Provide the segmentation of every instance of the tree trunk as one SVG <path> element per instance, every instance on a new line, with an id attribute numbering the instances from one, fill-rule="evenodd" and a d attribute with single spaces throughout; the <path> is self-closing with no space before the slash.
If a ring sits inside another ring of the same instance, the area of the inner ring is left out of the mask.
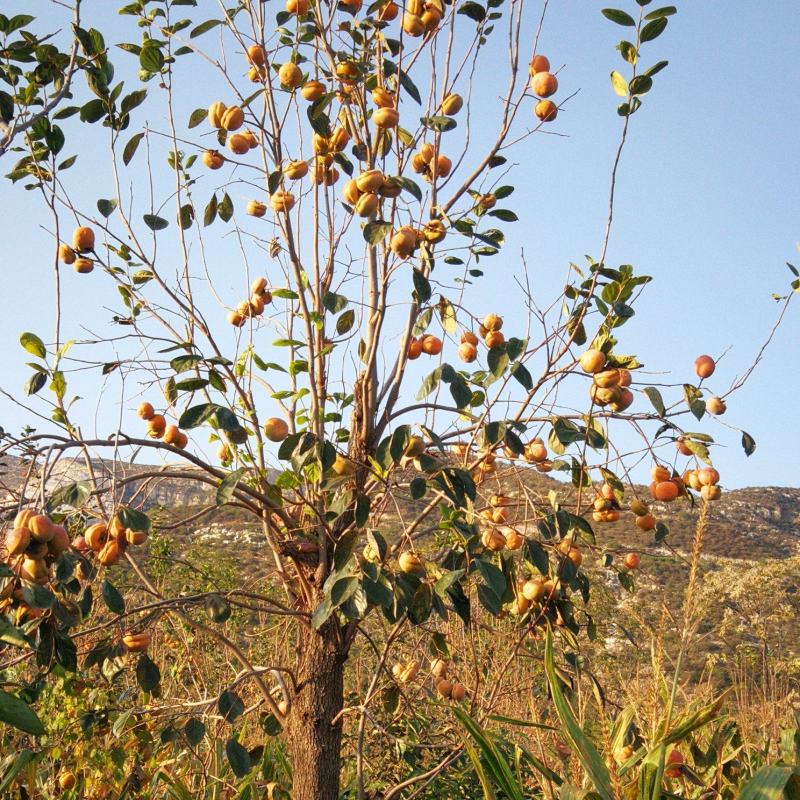
<path id="1" fill-rule="evenodd" d="M 293 779 L 292 800 L 339 800 L 341 760 L 342 720 L 333 721 L 343 708 L 343 670 L 347 655 L 345 648 L 340 644 L 336 622 L 330 619 L 317 633 L 300 625 L 298 636 L 297 674 L 298 687 L 293 699 L 285 733 L 292 765 Z"/>

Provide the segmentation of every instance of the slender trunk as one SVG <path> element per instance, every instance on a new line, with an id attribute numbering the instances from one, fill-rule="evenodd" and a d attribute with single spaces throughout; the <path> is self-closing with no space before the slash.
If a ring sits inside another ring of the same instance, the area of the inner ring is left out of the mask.
<path id="1" fill-rule="evenodd" d="M 342 720 L 333 721 L 343 708 L 343 674 L 347 653 L 340 642 L 335 621 L 329 620 L 318 633 L 301 626 L 298 634 L 297 673 L 298 687 L 293 699 L 285 733 L 292 765 L 293 777 L 292 800 L 339 800 L 341 761 Z"/>

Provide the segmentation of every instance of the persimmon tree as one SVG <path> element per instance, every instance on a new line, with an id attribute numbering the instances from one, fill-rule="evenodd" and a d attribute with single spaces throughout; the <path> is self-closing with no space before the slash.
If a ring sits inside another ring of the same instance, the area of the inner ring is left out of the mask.
<path id="1" fill-rule="evenodd" d="M 707 434 L 686 432 L 689 422 L 725 412 L 724 400 L 741 382 L 713 396 L 714 359 L 699 358 L 694 376 L 669 399 L 648 383 L 621 332 L 650 277 L 606 262 L 623 147 L 663 68 L 655 43 L 676 10 L 639 0 L 629 9 L 602 12 L 625 33 L 611 78 L 609 114 L 619 114 L 620 138 L 611 169 L 604 241 L 583 267 L 573 265 L 561 295 L 539 299 L 530 291 L 523 262 L 504 247 L 506 230 L 528 214 L 515 200 L 509 157 L 535 151 L 538 135 L 557 126 L 571 87 L 559 87 L 557 53 L 542 56 L 537 45 L 548 7 L 529 7 L 522 0 L 363 2 L 220 3 L 214 15 L 193 0 L 137 0 L 119 9 L 131 39 L 112 46 L 100 31 L 75 20 L 73 54 L 53 56 L 54 93 L 40 97 L 37 114 L 9 49 L 4 50 L 2 109 L 12 180 L 40 193 L 54 244 L 55 323 L 21 333 L 33 369 L 25 387 L 5 387 L 6 397 L 29 407 L 38 430 L 4 434 L 3 455 L 22 458 L 23 485 L 8 485 L 6 557 L 0 573 L 6 665 L 27 669 L 31 685 L 58 664 L 69 670 L 104 670 L 126 653 L 152 706 L 159 704 L 161 672 L 152 648 L 163 620 L 176 617 L 239 667 L 236 679 L 217 688 L 232 773 L 243 778 L 253 765 L 237 729 L 243 686 L 253 691 L 267 726 L 281 731 L 291 759 L 295 800 L 339 798 L 343 731 L 352 739 L 354 797 L 364 798 L 374 782 L 365 741 L 386 735 L 371 710 L 391 687 L 395 703 L 450 701 L 480 720 L 494 712 L 509 663 L 541 646 L 536 632 L 554 629 L 560 648 L 573 652 L 595 628 L 583 558 L 589 552 L 631 589 L 639 556 L 607 551 L 593 529 L 624 514 L 659 541 L 669 534 L 634 488 L 630 472 L 644 461 L 653 467 L 652 496 L 661 502 L 712 502 L 720 493 Z M 147 485 L 160 478 L 203 484 L 212 494 L 197 518 L 223 504 L 241 509 L 261 527 L 270 587 L 184 597 L 163 596 L 148 574 Z M 258 664 L 223 624 L 236 606 L 252 607 L 283 626 L 293 646 L 286 663 Z M 484 616 L 510 616 L 508 660 L 489 673 L 475 648 L 456 653 L 442 630 L 454 614 L 468 633 Z M 66 282 L 91 282 L 111 311 L 78 334 L 61 297 Z M 464 748 L 456 736 L 426 765 L 383 793 L 401 797 L 447 768 Z M 480 297 L 501 261 L 520 265 L 502 319 Z M 115 428 L 88 435 L 95 404 L 71 399 L 90 371 L 101 406 L 120 409 Z M 3 691 L 0 719 L 36 736 L 44 729 L 19 692 Z M 125 604 L 107 574 L 121 567 L 140 588 L 140 605 Z M 370 677 L 353 682 L 347 659 L 358 642 L 368 655 Z M 99 128 L 107 151 L 80 145 L 82 126 Z M 533 469 L 562 478 L 539 493 L 525 479 Z M 86 480 L 59 483 L 61 464 L 82 463 Z M 476 70 L 492 60 L 491 88 L 475 88 Z M 85 183 L 109 188 L 87 206 Z M 186 685 L 185 713 L 195 715 L 199 703 Z M 127 470 L 134 456 L 149 466 Z"/>

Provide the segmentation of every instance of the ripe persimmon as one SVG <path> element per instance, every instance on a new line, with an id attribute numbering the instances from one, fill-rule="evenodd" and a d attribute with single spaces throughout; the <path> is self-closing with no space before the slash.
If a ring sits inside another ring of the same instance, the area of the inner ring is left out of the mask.
<path id="1" fill-rule="evenodd" d="M 541 71 L 532 76 L 531 81 L 531 88 L 534 94 L 542 98 L 547 98 L 554 94 L 558 88 L 558 82 L 556 76 L 547 71 Z"/>
<path id="2" fill-rule="evenodd" d="M 592 374 L 602 370 L 606 362 L 606 356 L 604 352 L 598 349 L 593 348 L 584 352 L 579 359 L 580 367 L 586 372 Z"/>
<path id="3" fill-rule="evenodd" d="M 277 417 L 271 417 L 265 423 L 264 428 L 264 432 L 267 438 L 273 442 L 281 442 L 286 439 L 289 433 L 289 427 L 286 421 Z"/>
<path id="4" fill-rule="evenodd" d="M 555 103 L 548 99 L 542 99 L 534 106 L 534 115 L 542 122 L 550 122 L 556 120 L 558 113 L 558 108 Z"/>
<path id="5" fill-rule="evenodd" d="M 697 357 L 694 363 L 694 368 L 697 375 L 702 379 L 708 378 L 714 373 L 716 366 L 714 359 L 708 355 L 702 355 Z"/>
<path id="6" fill-rule="evenodd" d="M 442 350 L 443 344 L 441 339 L 431 334 L 426 334 L 421 341 L 422 352 L 432 356 L 439 355 Z"/>
<path id="7" fill-rule="evenodd" d="M 550 68 L 550 61 L 546 56 L 539 54 L 535 54 L 529 65 L 529 73 L 531 77 L 540 72 L 549 72 Z"/>

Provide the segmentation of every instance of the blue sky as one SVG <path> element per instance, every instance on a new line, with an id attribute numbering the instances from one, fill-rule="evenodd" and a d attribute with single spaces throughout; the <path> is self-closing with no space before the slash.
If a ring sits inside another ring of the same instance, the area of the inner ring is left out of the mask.
<path id="1" fill-rule="evenodd" d="M 798 6 L 789 0 L 767 4 L 702 2 L 680 2 L 666 33 L 643 51 L 643 63 L 670 60 L 634 119 L 619 178 L 616 218 L 607 263 L 629 263 L 655 279 L 638 304 L 636 318 L 622 329 L 621 352 L 637 352 L 646 366 L 672 373 L 652 380 L 693 381 L 692 363 L 699 353 L 726 354 L 710 384 L 721 392 L 751 364 L 779 312 L 771 293 L 787 293 L 790 276 L 785 261 L 799 262 L 800 156 L 798 145 Z M 523 221 L 506 227 L 508 244 L 501 262 L 491 264 L 492 276 L 480 288 L 486 311 L 507 305 L 523 249 L 533 289 L 548 297 L 559 289 L 570 261 L 581 262 L 584 253 L 598 254 L 604 227 L 610 169 L 621 123 L 607 75 L 625 66 L 613 47 L 626 32 L 600 16 L 601 2 L 550 1 L 540 49 L 559 67 L 560 97 L 579 90 L 550 129 L 564 136 L 537 136 L 514 154 L 515 209 Z M 800 297 L 749 383 L 731 399 L 725 421 L 749 431 L 759 444 L 754 456 L 745 459 L 737 434 L 712 421 L 704 427 L 725 444 L 714 455 L 725 485 L 800 485 L 796 473 L 800 434 L 793 417 L 800 391 L 797 344 L 800 339 Z M 29 373 L 17 337 L 21 330 L 34 330 L 47 339 L 51 326 L 52 245 L 39 199 L 4 180 L 0 185 L 5 269 L 13 288 L 0 294 L 4 389 L 20 387 Z M 98 332 L 109 312 L 91 310 L 116 302 L 100 281 L 75 281 L 68 275 L 64 292 L 72 320 L 85 319 Z M 138 33 L 127 19 L 115 16 L 116 2 L 87 0 L 87 15 L 97 14 L 108 42 L 138 41 Z M 76 197 L 92 208 L 97 197 L 110 196 L 108 180 L 83 153 L 74 176 Z M 15 431 L 26 419 L 24 411 L 0 397 L 0 426 Z M 208 87 L 191 84 L 182 102 L 185 114 L 208 101 Z M 112 404 L 97 404 L 97 431 L 110 431 L 120 411 Z M 133 59 L 117 50 L 112 57 L 120 75 L 130 73 L 129 89 L 134 88 Z M 479 77 L 478 90 L 498 95 L 497 75 L 489 68 Z M 93 419 L 95 379 L 78 385 L 88 404 L 83 412 Z M 56 25 L 62 13 L 41 2 L 40 20 Z M 93 144 L 103 133 L 77 126 L 68 128 Z M 10 12 L 27 9 L 29 4 L 10 0 Z M 0 166 L 4 173 L 10 169 L 13 153 Z M 633 2 L 616 4 L 633 11 Z"/>

